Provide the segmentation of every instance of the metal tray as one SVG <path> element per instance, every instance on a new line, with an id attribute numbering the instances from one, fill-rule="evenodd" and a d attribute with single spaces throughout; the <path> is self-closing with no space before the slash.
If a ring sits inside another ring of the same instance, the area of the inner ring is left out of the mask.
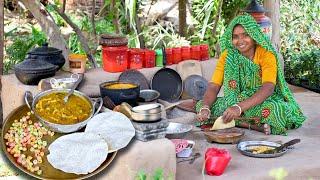
<path id="1" fill-rule="evenodd" d="M 63 179 L 84 179 L 88 178 L 97 174 L 107 167 L 112 162 L 115 157 L 117 153 L 117 151 L 115 152 L 109 153 L 107 158 L 96 170 L 91 173 L 83 175 L 79 175 L 71 173 L 66 173 L 60 170 L 54 168 L 48 161 L 46 157 L 48 153 L 47 147 L 51 144 L 54 140 L 63 135 L 59 133 L 55 133 L 55 135 L 51 137 L 46 135 L 43 139 L 47 141 L 48 144 L 46 148 L 44 158 L 42 163 L 39 168 L 41 168 L 43 173 L 40 175 L 35 174 L 37 173 L 33 173 L 25 169 L 19 164 L 16 162 L 15 158 L 11 154 L 6 151 L 6 148 L 4 136 L 7 131 L 8 131 L 15 119 L 19 119 L 30 111 L 30 109 L 26 106 L 28 105 L 22 105 L 10 113 L 3 124 L 1 136 L 1 145 L 4 152 L 4 153 L 11 163 L 19 169 L 25 173 L 33 177 L 40 179 L 50 179 L 54 180 Z M 31 120 L 34 122 L 39 122 L 39 120 L 33 115 L 31 115 Z"/>
<path id="2" fill-rule="evenodd" d="M 284 149 L 283 151 L 277 153 L 269 154 L 254 154 L 249 151 L 247 151 L 247 147 L 252 146 L 257 146 L 261 145 L 273 147 L 277 147 L 281 146 L 281 144 L 269 141 L 243 141 L 239 143 L 238 142 L 237 147 L 238 151 L 242 154 L 250 157 L 261 158 L 272 158 L 281 156 L 286 153 L 288 149 Z"/>

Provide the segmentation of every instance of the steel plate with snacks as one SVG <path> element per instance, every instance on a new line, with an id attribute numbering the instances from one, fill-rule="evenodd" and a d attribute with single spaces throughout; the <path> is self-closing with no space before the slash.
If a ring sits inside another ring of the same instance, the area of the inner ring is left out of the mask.
<path id="1" fill-rule="evenodd" d="M 56 169 L 49 163 L 47 159 L 48 151 L 48 146 L 55 140 L 63 134 L 53 132 L 41 125 L 40 124 L 38 119 L 34 115 L 29 113 L 30 111 L 27 105 L 22 105 L 9 114 L 4 123 L 2 129 L 1 141 L 2 145 L 1 145 L 4 152 L 9 161 L 22 171 L 29 175 L 39 179 L 85 179 L 97 174 L 107 167 L 113 160 L 118 152 L 109 153 L 107 159 L 95 170 L 89 174 L 85 174 L 79 175 L 71 173 L 66 173 L 60 170 Z M 14 139 L 9 140 L 11 135 L 15 131 L 19 131 L 19 127 L 28 128 L 28 130 L 24 129 L 22 137 L 25 133 L 29 133 L 28 137 L 24 138 L 18 140 Z M 33 146 L 30 145 L 30 141 Z M 15 145 L 20 144 L 17 146 Z"/>
<path id="2" fill-rule="evenodd" d="M 269 141 L 243 141 L 239 143 L 238 142 L 237 147 L 238 151 L 244 155 L 252 157 L 261 158 L 272 158 L 281 156 L 286 153 L 288 149 L 287 148 L 279 152 L 278 152 L 270 154 L 263 153 L 271 149 L 281 146 L 281 144 Z"/>

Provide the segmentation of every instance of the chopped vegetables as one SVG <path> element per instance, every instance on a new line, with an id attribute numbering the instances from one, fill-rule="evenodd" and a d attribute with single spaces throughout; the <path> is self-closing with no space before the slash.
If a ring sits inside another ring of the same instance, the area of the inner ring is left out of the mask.
<path id="1" fill-rule="evenodd" d="M 37 122 L 33 123 L 31 119 L 31 112 L 29 112 L 18 120 L 14 120 L 14 121 L 8 131 L 4 136 L 6 147 L 7 152 L 9 153 L 16 159 L 17 163 L 21 165 L 29 171 L 36 174 L 41 175 L 42 171 L 39 166 L 43 160 L 43 156 L 45 155 L 44 151 L 47 145 L 46 141 L 42 140 L 43 136 L 54 136 L 54 132 L 50 131 L 43 127 L 41 123 Z"/>

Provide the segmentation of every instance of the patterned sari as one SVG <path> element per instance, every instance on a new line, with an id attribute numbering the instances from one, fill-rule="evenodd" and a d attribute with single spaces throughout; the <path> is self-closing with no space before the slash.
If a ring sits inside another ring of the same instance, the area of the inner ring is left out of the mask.
<path id="1" fill-rule="evenodd" d="M 277 134 L 286 135 L 288 129 L 299 128 L 306 119 L 288 87 L 282 72 L 278 56 L 270 41 L 261 31 L 260 27 L 256 22 L 251 15 L 245 14 L 235 18 L 228 27 L 220 40 L 220 43 L 222 51 L 227 50 L 227 55 L 224 70 L 224 78 L 223 83 L 224 97 L 219 97 L 211 107 L 211 116 L 216 117 L 221 116 L 227 108 L 250 97 L 259 90 L 262 85 L 261 72 L 261 67 L 249 59 L 241 55 L 237 49 L 232 44 L 232 33 L 235 26 L 239 24 L 242 25 L 251 38 L 252 38 L 262 47 L 268 51 L 272 52 L 275 56 L 277 61 L 277 80 L 274 93 L 262 103 L 253 107 L 247 111 L 243 112 L 242 117 L 251 118 L 259 118 L 260 122 L 249 120 L 244 122 L 260 126 L 265 123 L 269 124 L 271 129 L 271 134 Z M 202 101 L 199 101 L 196 106 L 196 110 L 198 113 L 202 105 Z M 236 120 L 236 124 L 238 125 L 244 120 Z"/>

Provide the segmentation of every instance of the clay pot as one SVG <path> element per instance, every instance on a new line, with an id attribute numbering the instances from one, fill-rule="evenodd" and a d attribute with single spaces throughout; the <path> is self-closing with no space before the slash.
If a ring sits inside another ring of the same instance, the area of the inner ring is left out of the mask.
<path id="1" fill-rule="evenodd" d="M 64 64 L 65 62 L 65 59 L 63 55 L 62 54 L 62 50 L 56 49 L 58 48 L 48 47 L 48 43 L 44 43 L 43 46 L 36 48 L 32 49 L 29 53 L 28 51 L 28 58 L 34 58 L 40 60 L 45 61 L 54 65 L 57 65 L 59 70 Z"/>
<path id="2" fill-rule="evenodd" d="M 43 79 L 54 76 L 58 68 L 58 66 L 52 64 L 45 61 L 40 60 L 33 58 L 26 58 L 24 61 L 16 65 L 15 66 L 14 71 L 15 69 L 15 74 L 19 81 L 27 85 L 37 85 L 41 79 Z"/>

